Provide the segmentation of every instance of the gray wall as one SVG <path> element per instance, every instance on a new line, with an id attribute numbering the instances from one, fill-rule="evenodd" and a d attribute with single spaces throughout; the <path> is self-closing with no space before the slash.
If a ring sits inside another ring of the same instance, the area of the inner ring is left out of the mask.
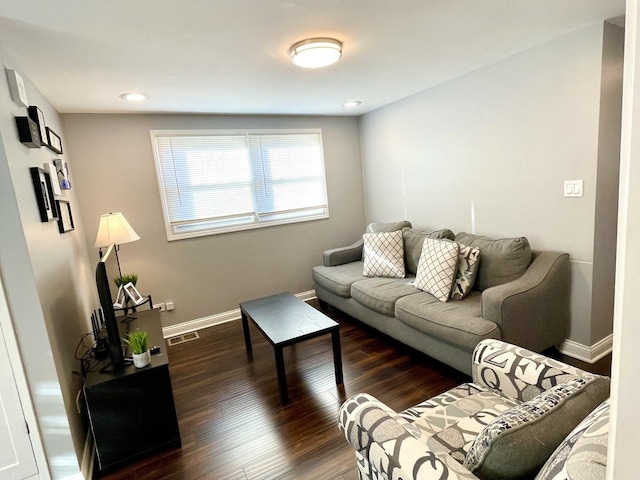
<path id="1" fill-rule="evenodd" d="M 615 154 L 608 157 L 609 163 L 598 161 L 605 154 L 599 151 L 603 24 L 586 28 L 523 52 L 363 116 L 361 120 L 361 141 L 368 221 L 393 221 L 406 218 L 419 227 L 450 228 L 455 232 L 466 231 L 493 237 L 527 236 L 534 249 L 549 249 L 570 252 L 572 261 L 572 315 L 570 339 L 584 345 L 591 345 L 591 298 L 593 273 L 597 175 L 606 173 L 613 179 L 617 167 Z M 563 198 L 563 181 L 584 179 L 584 198 Z"/>
<path id="2" fill-rule="evenodd" d="M 348 117 L 205 116 L 201 115 L 112 115 L 68 114 L 62 116 L 68 150 L 74 160 L 71 169 L 72 180 L 81 202 L 80 212 L 86 226 L 85 240 L 91 255 L 98 256 L 94 246 L 99 217 L 103 213 L 121 211 L 141 237 L 140 241 L 121 246 L 120 256 L 123 272 L 139 272 L 139 291 L 152 294 L 155 303 L 175 301 L 175 311 L 162 313 L 163 325 L 168 326 L 236 309 L 241 301 L 283 291 L 297 293 L 312 290 L 311 267 L 322 262 L 322 250 L 354 242 L 364 231 L 364 207 L 358 125 L 357 119 Z M 166 238 L 149 131 L 159 129 L 221 129 L 226 128 L 322 128 L 330 214 L 330 219 L 170 242 Z"/>
<path id="3" fill-rule="evenodd" d="M 78 473 L 78 455 L 82 454 L 86 431 L 76 410 L 74 401 L 82 382 L 72 372 L 80 367 L 74 356 L 75 348 L 83 333 L 89 330 L 89 317 L 96 295 L 88 261 L 81 218 L 77 219 L 75 231 L 60 235 L 56 222 L 41 223 L 29 170 L 59 156 L 45 148 L 31 149 L 19 143 L 14 116 L 26 116 L 26 109 L 11 100 L 4 68 L 0 75 L 0 216 L 0 270 L 30 392 L 39 425 L 31 425 L 41 436 L 53 478 L 66 478 Z M 24 78 L 30 103 L 43 109 L 46 124 L 62 137 L 64 148 L 66 142 L 57 113 L 4 50 L 0 49 L 0 62 L 4 67 L 18 70 Z M 78 206 L 76 191 L 72 190 L 63 194 L 75 210 Z M 71 159 L 66 153 L 62 158 Z"/>
<path id="4" fill-rule="evenodd" d="M 596 195 L 594 240 L 591 344 L 595 343 L 609 335 L 613 329 L 617 220 L 620 165 L 620 151 L 624 38 L 624 28 L 605 22 L 604 26 L 601 85 L 600 116 Z"/>

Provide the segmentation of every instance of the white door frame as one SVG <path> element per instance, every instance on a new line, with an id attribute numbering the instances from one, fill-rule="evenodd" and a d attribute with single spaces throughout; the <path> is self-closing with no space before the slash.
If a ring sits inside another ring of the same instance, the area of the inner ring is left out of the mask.
<path id="1" fill-rule="evenodd" d="M 9 357 L 24 416 L 29 426 L 29 433 L 38 471 L 37 478 L 41 480 L 51 480 L 51 477 L 38 424 L 22 362 L 20 353 L 11 318 L 10 306 L 7 304 L 2 275 L 0 270 L 0 325 Z"/>

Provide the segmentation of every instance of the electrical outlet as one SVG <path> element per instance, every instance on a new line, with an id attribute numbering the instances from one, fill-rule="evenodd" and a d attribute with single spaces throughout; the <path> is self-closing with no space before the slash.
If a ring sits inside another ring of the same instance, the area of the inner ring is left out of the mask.
<path id="1" fill-rule="evenodd" d="M 153 308 L 158 310 L 161 311 L 166 311 L 166 304 L 164 303 L 153 304 Z"/>
<path id="2" fill-rule="evenodd" d="M 167 311 L 174 310 L 175 306 L 174 307 L 174 302 L 166 302 L 166 309 Z"/>

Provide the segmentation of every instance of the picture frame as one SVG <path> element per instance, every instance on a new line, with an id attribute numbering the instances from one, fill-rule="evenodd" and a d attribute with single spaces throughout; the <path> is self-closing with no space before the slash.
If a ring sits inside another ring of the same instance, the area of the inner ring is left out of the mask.
<path id="1" fill-rule="evenodd" d="M 58 177 L 56 168 L 54 164 L 45 162 L 43 165 L 44 169 L 49 172 L 51 180 L 53 192 L 54 196 L 58 197 L 61 196 L 61 190 L 60 185 L 58 181 Z"/>
<path id="2" fill-rule="evenodd" d="M 118 309 L 125 307 L 126 301 L 127 296 L 124 290 L 123 285 L 120 285 L 117 292 L 116 299 L 113 305 L 116 308 L 120 308 Z"/>
<path id="3" fill-rule="evenodd" d="M 57 178 L 59 185 L 62 190 L 71 190 L 72 186 L 71 185 L 69 171 L 68 162 L 62 159 L 54 159 L 54 164 L 56 168 Z"/>
<path id="4" fill-rule="evenodd" d="M 37 124 L 27 116 L 17 116 L 15 119 L 19 139 L 22 144 L 30 148 L 40 148 L 41 146 L 40 135 Z"/>
<path id="5" fill-rule="evenodd" d="M 124 291 L 128 297 L 133 303 L 136 306 L 141 304 L 145 302 L 146 300 L 138 291 L 135 287 L 132 282 L 128 282 L 130 283 L 125 284 L 123 288 Z"/>
<path id="6" fill-rule="evenodd" d="M 36 167 L 31 167 L 30 170 L 32 181 L 37 202 L 41 222 L 45 223 L 58 218 L 57 206 L 54 197 L 53 189 L 51 181 L 50 173 L 42 168 Z"/>
<path id="7" fill-rule="evenodd" d="M 29 105 L 26 89 L 22 76 L 18 74 L 16 70 L 10 69 L 6 69 L 6 71 L 9 87 L 11 97 L 14 102 L 21 106 L 26 107 Z"/>
<path id="8" fill-rule="evenodd" d="M 58 154 L 63 154 L 61 138 L 49 127 L 45 127 L 47 134 L 47 139 L 46 146 L 51 150 Z"/>
<path id="9" fill-rule="evenodd" d="M 58 211 L 58 224 L 60 234 L 74 230 L 74 225 L 70 202 L 66 200 L 56 200 L 56 204 Z"/>
<path id="10" fill-rule="evenodd" d="M 48 144 L 48 140 L 45 122 L 44 117 L 43 111 L 36 106 L 28 106 L 28 113 L 29 117 L 38 127 L 39 132 L 42 146 Z"/>

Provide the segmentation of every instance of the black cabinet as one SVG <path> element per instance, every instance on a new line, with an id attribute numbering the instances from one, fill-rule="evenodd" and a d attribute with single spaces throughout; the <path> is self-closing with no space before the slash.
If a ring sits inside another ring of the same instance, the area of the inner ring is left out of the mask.
<path id="1" fill-rule="evenodd" d="M 98 467 L 102 470 L 115 468 L 156 451 L 168 447 L 179 448 L 181 443 L 169 371 L 169 364 L 158 311 L 152 310 L 134 313 L 136 319 L 126 324 L 120 323 L 121 335 L 125 337 L 127 325 L 130 330 L 140 328 L 150 332 L 150 346 L 155 345 L 160 346 L 160 352 L 152 356 L 151 365 L 137 370 L 133 365 L 129 365 L 119 372 L 111 373 L 99 373 L 100 366 L 87 376 L 84 387 L 84 391 L 92 433 L 95 441 Z"/>

